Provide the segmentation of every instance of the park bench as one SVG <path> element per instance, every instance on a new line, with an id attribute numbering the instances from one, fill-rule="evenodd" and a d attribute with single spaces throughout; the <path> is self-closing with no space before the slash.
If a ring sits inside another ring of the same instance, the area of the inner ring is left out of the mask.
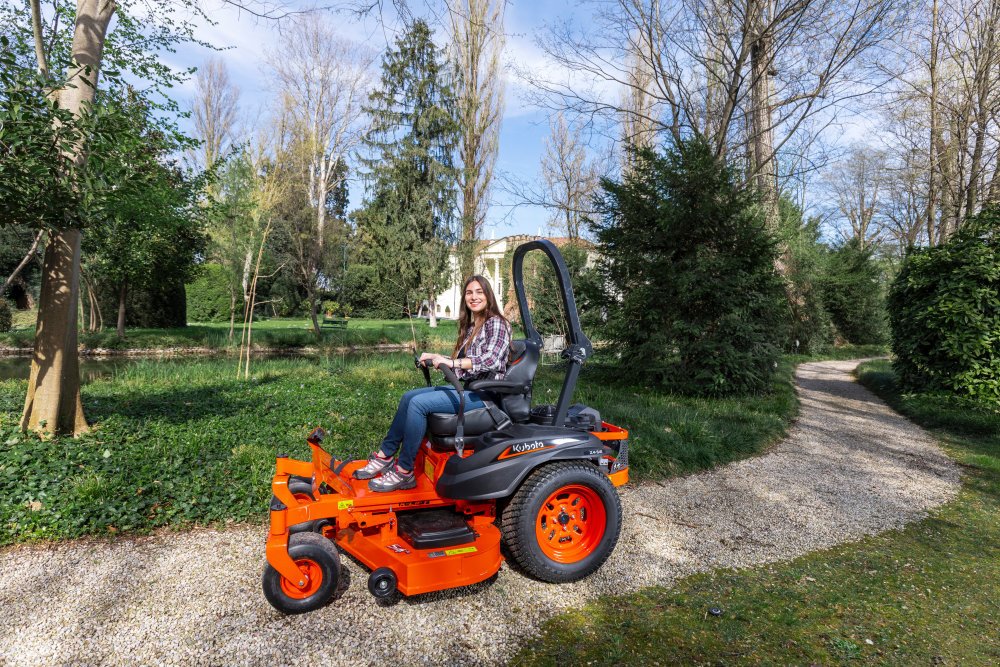
<path id="1" fill-rule="evenodd" d="M 343 318 L 336 318 L 324 317 L 323 321 L 322 326 L 326 327 L 327 326 L 337 329 L 346 329 L 348 324 L 348 320 Z"/>

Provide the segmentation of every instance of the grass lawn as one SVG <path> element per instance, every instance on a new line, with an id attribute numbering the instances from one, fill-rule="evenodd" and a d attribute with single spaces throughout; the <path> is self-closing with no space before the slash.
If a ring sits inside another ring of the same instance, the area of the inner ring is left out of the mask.
<path id="1" fill-rule="evenodd" d="M 315 359 L 274 359 L 254 362 L 251 381 L 237 381 L 233 359 L 205 358 L 173 363 L 142 361 L 117 369 L 113 376 L 85 384 L 82 391 L 86 415 L 95 428 L 88 435 L 45 442 L 17 431 L 26 383 L 22 380 L 0 381 L 0 543 L 144 531 L 154 528 L 264 519 L 276 454 L 309 457 L 304 437 L 314 425 L 322 425 L 332 433 L 327 443 L 340 455 L 367 456 L 384 434 L 401 393 L 422 383 L 407 354 L 362 357 L 332 355 Z M 791 383 L 793 364 L 784 361 L 771 395 L 727 400 L 702 400 L 666 395 L 625 381 L 598 356 L 583 371 L 575 399 L 598 408 L 605 419 L 631 429 L 630 461 L 634 480 L 660 478 L 706 468 L 757 453 L 782 436 L 797 407 Z M 554 403 L 564 378 L 560 364 L 542 365 L 537 378 L 534 403 Z"/>
<path id="2" fill-rule="evenodd" d="M 320 341 L 312 332 L 310 320 L 304 319 L 272 319 L 256 321 L 253 326 L 253 342 L 256 347 L 278 348 L 362 346 L 371 346 L 382 343 L 400 343 L 411 344 L 415 337 L 419 347 L 453 341 L 456 335 L 456 322 L 452 320 L 440 320 L 438 329 L 431 329 L 426 320 L 414 319 L 412 330 L 410 320 L 373 320 L 356 318 L 350 320 L 346 329 L 323 328 Z M 233 341 L 228 340 L 229 322 L 191 323 L 187 327 L 164 329 L 127 329 L 125 339 L 118 339 L 113 326 L 101 332 L 79 334 L 81 346 L 88 348 L 121 349 L 155 349 L 179 347 L 203 347 L 222 350 L 239 346 L 240 330 L 236 330 Z M 11 332 L 0 334 L 0 347 L 32 348 L 35 329 L 33 316 L 28 322 L 22 315 Z"/>
<path id="3" fill-rule="evenodd" d="M 889 362 L 877 361 L 862 365 L 860 380 L 914 421 L 933 430 L 964 469 L 965 483 L 959 498 L 912 526 L 780 564 L 741 571 L 722 571 L 689 577 L 670 589 L 654 588 L 622 597 L 606 597 L 548 622 L 541 637 L 523 648 L 512 664 L 546 665 L 683 664 L 716 665 L 749 664 L 800 665 L 819 664 L 1000 665 L 1000 410 L 946 397 L 899 394 Z M 722 607 L 722 616 L 709 615 L 709 607 Z"/>

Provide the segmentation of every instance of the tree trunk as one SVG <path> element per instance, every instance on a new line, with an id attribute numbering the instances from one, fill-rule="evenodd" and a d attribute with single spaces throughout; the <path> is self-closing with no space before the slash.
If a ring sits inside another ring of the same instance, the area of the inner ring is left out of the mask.
<path id="1" fill-rule="evenodd" d="M 934 0 L 932 6 L 932 18 L 929 69 L 931 90 L 930 97 L 930 127 L 928 195 L 926 211 L 926 228 L 928 239 L 928 245 L 934 246 L 936 241 L 936 230 L 937 178 L 939 156 L 937 150 L 940 142 L 937 98 L 938 94 L 937 79 L 937 65 L 938 35 L 937 31 L 938 19 L 938 2 Z"/>
<path id="2" fill-rule="evenodd" d="M 772 57 L 772 37 L 767 27 L 771 19 L 770 0 L 755 0 L 754 18 L 750 28 L 754 31 L 751 49 L 751 102 L 750 123 L 752 171 L 756 185 L 761 195 L 769 231 L 776 232 L 778 225 L 778 208 L 777 185 L 774 155 L 770 83 L 769 79 Z"/>
<path id="3" fill-rule="evenodd" d="M 431 294 L 428 301 L 429 321 L 429 327 L 436 328 L 438 324 L 436 313 L 436 301 L 435 296 Z"/>
<path id="4" fill-rule="evenodd" d="M 75 228 L 52 233 L 46 247 L 33 358 L 21 426 L 25 430 L 78 434 L 87 430 L 80 394 L 77 341 L 77 304 L 80 275 L 80 252 L 81 232 Z M 116 9 L 115 0 L 78 0 L 71 54 L 70 79 L 74 84 L 59 91 L 59 105 L 78 118 L 94 100 L 107 29 Z M 85 146 L 77 145 L 67 149 L 70 157 L 78 164 L 86 159 Z"/>
<path id="5" fill-rule="evenodd" d="M 230 322 L 228 337 L 228 341 L 232 342 L 234 336 L 235 314 L 236 296 L 235 291 L 231 289 Z"/>
<path id="6" fill-rule="evenodd" d="M 27 393 L 21 424 L 21 429 L 58 434 L 78 434 L 88 430 L 80 397 L 77 340 L 77 303 L 79 284 L 80 230 L 68 229 L 52 233 L 45 251 L 34 350 Z"/>
<path id="7" fill-rule="evenodd" d="M 313 327 L 314 332 L 317 338 L 321 337 L 321 329 L 318 321 L 317 314 L 318 305 L 316 302 L 315 294 L 311 289 L 307 294 L 307 300 L 309 304 L 310 312 L 310 317 Z"/>
<path id="8" fill-rule="evenodd" d="M 123 282 L 119 290 L 118 310 L 116 331 L 118 339 L 124 339 L 125 335 L 126 300 L 127 292 L 127 284 Z"/>

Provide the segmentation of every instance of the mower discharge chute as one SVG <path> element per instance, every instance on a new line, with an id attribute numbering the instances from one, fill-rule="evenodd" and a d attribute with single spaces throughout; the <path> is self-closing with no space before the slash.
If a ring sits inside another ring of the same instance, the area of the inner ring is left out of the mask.
<path id="1" fill-rule="evenodd" d="M 301 613 L 319 608 L 336 596 L 340 575 L 339 547 L 372 570 L 367 587 L 376 598 L 387 599 L 399 592 L 408 596 L 478 583 L 494 575 L 502 565 L 501 541 L 510 557 L 527 573 L 546 582 L 570 582 L 588 576 L 602 565 L 617 543 L 621 525 L 621 504 L 615 487 L 628 483 L 628 431 L 603 421 L 595 409 L 570 402 L 583 363 L 592 353 L 591 343 L 582 332 L 567 269 L 557 248 L 545 239 L 520 245 L 514 253 L 513 276 L 525 339 L 512 342 L 512 359 L 503 380 L 476 380 L 463 387 L 450 368 L 440 368 L 461 397 L 459 414 L 429 414 L 427 433 L 415 460 L 416 488 L 389 492 L 371 492 L 366 481 L 353 479 L 353 472 L 365 465 L 365 461 L 337 460 L 323 448 L 324 430 L 316 428 L 307 439 L 312 451 L 311 462 L 278 457 L 273 483 L 263 587 L 266 600 L 283 613 Z M 543 251 L 555 267 L 568 324 L 567 345 L 561 356 L 570 363 L 557 404 L 531 407 L 532 383 L 543 342 L 533 323 L 523 284 L 523 258 L 531 249 Z M 487 398 L 486 407 L 465 412 L 463 390 L 467 389 Z"/>

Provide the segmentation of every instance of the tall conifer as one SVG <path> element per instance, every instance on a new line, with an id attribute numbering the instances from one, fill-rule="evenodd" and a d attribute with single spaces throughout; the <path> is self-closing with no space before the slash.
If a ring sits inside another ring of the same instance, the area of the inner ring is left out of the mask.
<path id="1" fill-rule="evenodd" d="M 367 263 L 374 266 L 386 294 L 409 302 L 427 298 L 433 315 L 435 296 L 446 283 L 448 249 L 453 242 L 456 201 L 456 174 L 454 155 L 459 136 L 450 72 L 445 60 L 431 39 L 431 30 L 423 20 L 415 20 L 383 58 L 380 86 L 370 95 L 367 110 L 372 121 L 364 140 L 368 155 L 362 160 L 366 170 L 366 200 L 356 219 L 359 233 L 364 243 Z"/>

